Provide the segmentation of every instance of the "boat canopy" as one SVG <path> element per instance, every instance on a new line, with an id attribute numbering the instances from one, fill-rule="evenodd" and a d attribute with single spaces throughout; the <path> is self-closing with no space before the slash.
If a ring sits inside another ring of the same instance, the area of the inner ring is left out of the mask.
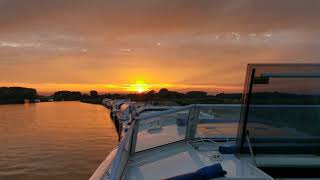
<path id="1" fill-rule="evenodd" d="M 312 64 L 255 64 L 249 64 L 248 66 L 241 111 L 241 116 L 238 131 L 237 146 L 240 153 L 264 154 L 268 153 L 285 154 L 320 154 L 320 65 Z"/>

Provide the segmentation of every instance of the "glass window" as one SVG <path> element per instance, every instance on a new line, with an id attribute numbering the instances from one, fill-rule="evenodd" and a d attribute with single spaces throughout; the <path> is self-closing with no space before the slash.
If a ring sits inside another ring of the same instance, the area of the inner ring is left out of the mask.
<path id="1" fill-rule="evenodd" d="M 185 139 L 186 134 L 186 130 L 189 116 L 189 110 L 181 110 L 181 111 L 169 114 L 165 114 L 165 110 L 163 115 L 158 116 L 151 118 L 139 121 L 139 128 L 137 136 L 136 147 L 136 152 L 137 152 L 155 147 L 178 141 Z"/>
<path id="2" fill-rule="evenodd" d="M 199 115 L 198 124 L 196 129 L 196 133 L 195 137 L 200 138 L 219 138 L 217 139 L 223 138 L 221 139 L 230 138 L 235 138 L 237 135 L 238 123 L 240 118 L 240 114 L 241 106 L 239 105 L 215 105 L 215 107 L 200 107 L 200 111 Z"/>
<path id="3" fill-rule="evenodd" d="M 313 153 L 320 153 L 320 65 L 254 65 L 249 67 L 253 77 L 251 82 L 252 88 L 250 95 L 246 97 L 250 105 L 244 104 L 241 119 L 242 128 L 247 128 L 240 133 L 249 133 L 250 141 L 256 153 L 260 152 L 269 153 L 267 152 L 302 153 L 310 152 Z M 247 151 L 247 140 L 243 138 L 243 151 Z M 248 81 L 246 87 L 247 91 L 246 94 L 250 93 L 250 81 Z M 246 114 L 246 107 L 248 113 Z"/>

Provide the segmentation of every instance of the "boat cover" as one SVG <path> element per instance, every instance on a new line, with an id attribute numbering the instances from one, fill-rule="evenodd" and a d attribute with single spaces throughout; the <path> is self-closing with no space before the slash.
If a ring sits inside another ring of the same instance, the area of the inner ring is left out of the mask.
<path id="1" fill-rule="evenodd" d="M 194 172 L 180 175 L 173 177 L 165 179 L 166 180 L 195 180 L 193 179 L 202 180 L 207 180 L 218 177 L 223 177 L 223 176 L 228 173 L 224 170 L 223 169 L 220 163 L 204 167 Z"/>

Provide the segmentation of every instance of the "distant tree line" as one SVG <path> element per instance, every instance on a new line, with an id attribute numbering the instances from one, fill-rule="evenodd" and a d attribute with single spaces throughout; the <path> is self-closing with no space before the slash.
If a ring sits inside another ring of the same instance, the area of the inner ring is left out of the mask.
<path id="1" fill-rule="evenodd" d="M 81 92 L 64 91 L 63 91 L 58 91 L 53 94 L 53 99 L 56 101 L 74 101 L 81 100 L 82 96 Z"/>
<path id="2" fill-rule="evenodd" d="M 184 93 L 169 90 L 165 88 L 158 90 L 160 91 L 151 90 L 144 93 L 116 94 L 99 94 L 97 91 L 93 90 L 88 94 L 83 94 L 78 91 L 60 91 L 56 92 L 51 96 L 43 97 L 45 96 L 38 96 L 36 89 L 19 87 L 0 87 L 0 104 L 23 103 L 25 99 L 31 100 L 31 103 L 35 98 L 44 99 L 52 98 L 56 101 L 79 101 L 89 103 L 98 104 L 102 103 L 103 98 L 118 99 L 128 99 L 139 102 L 144 101 L 170 101 L 180 105 L 197 104 L 241 104 L 242 93 L 222 93 L 214 95 L 211 95 L 203 91 L 191 91 Z M 285 93 L 275 92 L 259 92 L 253 94 L 251 101 L 254 104 L 320 104 L 320 95 L 302 95 Z"/>
<path id="3" fill-rule="evenodd" d="M 113 94 L 100 94 L 94 90 L 90 91 L 90 94 L 81 94 L 80 92 L 62 91 L 56 92 L 53 96 L 55 101 L 70 101 L 79 100 L 83 102 L 89 103 L 100 104 L 102 103 L 103 98 L 118 99 L 129 99 L 132 101 L 140 102 L 143 101 L 169 101 L 174 102 L 181 105 L 185 105 L 197 103 L 207 104 L 218 103 L 240 103 L 241 94 L 232 94 L 230 97 L 230 94 L 224 94 L 210 95 L 206 92 L 202 91 L 191 91 L 184 93 L 179 92 L 175 91 L 171 91 L 165 88 L 158 91 L 153 90 L 143 93 L 118 94 L 117 93 Z"/>
<path id="4" fill-rule="evenodd" d="M 225 103 L 229 104 L 236 103 L 240 103 L 241 98 L 241 94 L 235 94 L 231 97 L 228 96 L 228 94 L 224 94 L 210 95 L 206 92 L 202 91 L 191 91 L 184 93 L 179 92 L 175 91 L 171 91 L 165 88 L 163 88 L 158 91 L 158 92 L 154 90 L 151 90 L 145 93 L 134 93 L 121 95 L 119 94 L 107 94 L 106 96 L 107 98 L 116 99 L 122 98 L 126 99 L 130 99 L 132 101 L 171 101 L 181 105 L 196 104 L 196 103 L 207 104 L 218 104 Z M 225 96 L 227 97 L 229 98 L 225 98 Z"/>
<path id="5" fill-rule="evenodd" d="M 0 87 L 0 104 L 9 104 L 24 103 L 25 99 L 31 100 L 32 101 L 38 97 L 38 95 L 36 89 L 19 87 Z"/>
<path id="6" fill-rule="evenodd" d="M 54 101 L 79 101 L 89 103 L 97 104 L 101 104 L 103 99 L 104 98 L 107 96 L 103 95 L 99 95 L 97 91 L 93 90 L 88 94 L 82 94 L 81 92 L 77 91 L 59 91 L 54 93 L 53 96 Z"/>

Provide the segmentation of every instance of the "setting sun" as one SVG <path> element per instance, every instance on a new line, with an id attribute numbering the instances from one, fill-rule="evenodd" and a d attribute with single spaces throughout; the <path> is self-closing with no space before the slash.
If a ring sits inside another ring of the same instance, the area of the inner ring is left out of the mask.
<path id="1" fill-rule="evenodd" d="M 135 84 L 130 84 L 128 88 L 128 91 L 132 91 L 134 92 L 141 93 L 149 90 L 150 89 L 150 85 L 146 84 L 144 81 L 140 80 L 138 82 L 137 80 Z"/>

